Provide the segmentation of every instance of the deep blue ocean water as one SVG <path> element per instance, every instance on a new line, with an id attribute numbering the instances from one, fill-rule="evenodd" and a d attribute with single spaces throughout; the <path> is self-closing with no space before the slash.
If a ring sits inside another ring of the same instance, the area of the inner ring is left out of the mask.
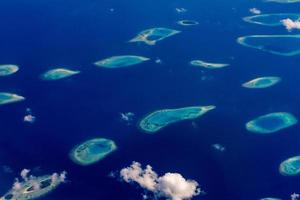
<path id="1" fill-rule="evenodd" d="M 279 174 L 278 169 L 280 162 L 289 157 L 300 154 L 298 125 L 271 135 L 257 135 L 249 133 L 245 128 L 245 123 L 262 114 L 281 111 L 290 112 L 300 118 L 300 95 L 298 86 L 300 79 L 300 56 L 288 57 L 277 56 L 241 46 L 236 43 L 236 38 L 244 35 L 255 34 L 287 34 L 283 27 L 265 27 L 243 22 L 242 17 L 249 15 L 249 8 L 257 7 L 265 13 L 286 12 L 299 12 L 300 4 L 282 4 L 266 3 L 259 0 L 191 0 L 187 1 L 173 0 L 154 1 L 150 0 L 67 0 L 63 1 L 55 0 L 1 0 L 0 5 L 0 63 L 11 63 L 20 65 L 20 71 L 12 76 L 0 78 L 0 91 L 14 92 L 27 97 L 25 102 L 0 107 L 0 165 L 10 166 L 14 173 L 0 172 L 0 193 L 5 194 L 22 168 L 36 169 L 32 173 L 42 174 L 65 170 L 68 172 L 68 182 L 41 199 L 50 200 L 112 200 L 119 199 L 130 200 L 141 199 L 142 190 L 107 176 L 111 171 L 119 170 L 134 161 L 140 162 L 144 165 L 149 164 L 160 174 L 168 172 L 177 172 L 188 178 L 197 180 L 207 194 L 192 199 L 252 200 L 268 196 L 288 199 L 291 193 L 300 191 L 300 177 L 285 177 Z M 217 109 L 192 122 L 186 121 L 172 125 L 153 135 L 144 134 L 134 125 L 128 126 L 119 119 L 119 112 L 130 112 L 136 113 L 136 122 L 150 112 L 160 109 L 181 107 L 194 105 L 216 105 Z M 69 151 L 77 144 L 94 137 L 104 137 L 112 139 L 118 144 L 118 150 L 97 164 L 85 167 L 77 165 L 69 159 Z M 168 38 L 154 46 L 126 43 L 141 30 L 153 27 L 166 27 L 182 30 L 181 34 Z M 114 70 L 97 68 L 92 63 L 103 58 L 123 54 L 131 54 L 149 57 L 154 60 L 140 65 Z M 58 66 L 64 66 L 83 71 L 80 75 L 63 80 L 51 82 L 44 82 L 39 79 L 40 73 Z M 242 83 L 253 78 L 266 75 L 279 76 L 284 80 L 278 85 L 266 90 L 248 90 L 241 87 Z M 231 63 L 230 67 L 217 70 L 206 70 L 190 66 L 189 61 L 197 58 L 218 62 Z M 30 126 L 22 121 L 26 107 L 31 108 L 38 120 Z M 191 19 L 199 21 L 199 26 L 191 27 L 183 27 L 176 24 L 179 19 Z M 218 152 L 210 147 L 215 143 L 220 143 L 226 147 L 226 151 Z M 178 7 L 185 7 L 189 12 L 179 14 L 174 11 Z M 154 63 L 155 58 L 161 58 L 162 64 Z"/>

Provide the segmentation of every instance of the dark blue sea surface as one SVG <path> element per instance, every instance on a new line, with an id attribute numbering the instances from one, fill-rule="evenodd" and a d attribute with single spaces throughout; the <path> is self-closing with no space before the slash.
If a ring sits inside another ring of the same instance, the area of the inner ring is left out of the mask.
<path id="1" fill-rule="evenodd" d="M 167 172 L 178 172 L 187 178 L 196 180 L 207 194 L 194 197 L 195 200 L 251 200 L 269 196 L 288 199 L 291 193 L 300 191 L 300 177 L 284 177 L 278 171 L 279 164 L 286 159 L 300 154 L 299 139 L 299 129 L 297 125 L 270 135 L 259 135 L 248 132 L 245 128 L 245 123 L 261 115 L 273 112 L 289 112 L 300 118 L 300 98 L 299 87 L 300 77 L 300 56 L 286 57 L 266 53 L 237 44 L 236 39 L 241 36 L 255 34 L 286 34 L 284 27 L 267 27 L 243 22 L 242 17 L 250 15 L 249 8 L 257 7 L 265 13 L 288 12 L 299 12 L 300 4 L 283 4 L 267 3 L 260 0 L 155 0 L 26 0 L 0 0 L 0 64 L 12 63 L 20 66 L 20 71 L 14 75 L 0 78 L 0 91 L 17 93 L 26 97 L 26 101 L 17 104 L 5 105 L 0 108 L 0 165 L 10 167 L 14 173 L 0 172 L 0 193 L 4 194 L 8 191 L 21 170 L 25 168 L 33 169 L 32 173 L 37 175 L 63 171 L 68 171 L 67 182 L 48 195 L 39 199 L 48 200 L 129 200 L 142 199 L 142 189 L 107 176 L 110 172 L 119 170 L 130 165 L 132 161 L 137 161 L 145 165 L 150 164 L 160 176 Z M 185 121 L 169 126 L 153 135 L 143 133 L 135 124 L 148 113 L 165 108 L 176 108 L 196 105 L 215 105 L 216 109 L 194 121 Z M 84 141 L 96 137 L 104 137 L 114 140 L 118 146 L 117 150 L 105 159 L 93 165 L 84 167 L 76 164 L 69 159 L 69 152 L 76 145 Z M 154 46 L 126 42 L 142 30 L 155 27 L 169 27 L 183 32 L 159 42 Z M 108 69 L 96 67 L 93 63 L 108 56 L 130 54 L 150 57 L 152 61 L 126 68 Z M 279 76 L 283 79 L 279 85 L 263 90 L 251 90 L 242 88 L 240 84 L 259 76 Z M 47 82 L 40 79 L 40 74 L 55 67 L 67 67 L 81 71 L 81 74 L 63 80 Z M 216 70 L 198 68 L 188 63 L 195 58 L 222 63 L 231 63 L 229 67 Z M 134 124 L 128 125 L 119 119 L 122 112 L 135 112 Z M 37 118 L 34 124 L 23 123 L 26 108 L 30 108 Z M 177 25 L 176 20 L 189 19 L 199 21 L 199 25 L 186 27 Z M 216 142 L 227 148 L 224 152 L 217 151 L 210 146 Z M 179 14 L 174 10 L 179 7 L 185 7 L 189 12 Z M 158 64 L 153 61 L 159 57 L 163 63 Z"/>

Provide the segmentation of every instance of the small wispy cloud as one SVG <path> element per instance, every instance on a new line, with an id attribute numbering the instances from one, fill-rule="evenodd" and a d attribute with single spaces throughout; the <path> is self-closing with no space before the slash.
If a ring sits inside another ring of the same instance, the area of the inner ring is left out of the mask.
<path id="1" fill-rule="evenodd" d="M 157 173 L 154 171 L 150 165 L 147 165 L 145 169 L 142 169 L 141 164 L 137 162 L 133 162 L 130 167 L 123 168 L 120 172 L 120 177 L 126 182 L 131 183 L 135 182 L 144 189 L 153 193 L 154 197 L 161 198 L 165 198 L 169 200 L 187 200 L 191 198 L 200 194 L 200 190 L 199 185 L 196 181 L 192 180 L 188 180 L 184 178 L 181 174 L 177 173 L 171 173 L 169 172 L 164 175 L 159 177 Z"/>
<path id="2" fill-rule="evenodd" d="M 250 8 L 249 10 L 252 14 L 256 14 L 257 15 L 262 13 L 261 10 L 260 10 L 256 8 Z"/>
<path id="3" fill-rule="evenodd" d="M 288 18 L 287 19 L 281 20 L 282 24 L 285 26 L 288 31 L 293 31 L 291 30 L 296 29 L 300 30 L 300 21 L 296 20 L 298 21 L 294 21 Z"/>
<path id="4" fill-rule="evenodd" d="M 28 180 L 28 176 L 30 171 L 29 169 L 23 169 L 20 174 L 20 175 L 23 179 L 23 180 L 27 181 Z"/>

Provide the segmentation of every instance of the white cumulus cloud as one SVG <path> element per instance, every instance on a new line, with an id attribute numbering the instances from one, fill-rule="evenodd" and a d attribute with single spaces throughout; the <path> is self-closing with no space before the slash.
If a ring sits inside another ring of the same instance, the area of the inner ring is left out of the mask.
<path id="1" fill-rule="evenodd" d="M 155 187 L 157 184 L 158 175 L 153 171 L 151 166 L 149 165 L 146 166 L 146 169 L 142 169 L 141 166 L 141 164 L 137 162 L 133 162 L 131 166 L 123 169 L 120 172 L 120 176 L 127 182 L 136 182 L 142 187 L 148 190 L 153 191 L 155 190 Z"/>
<path id="2" fill-rule="evenodd" d="M 120 177 L 125 181 L 129 183 L 134 182 L 138 184 L 143 188 L 147 190 L 152 192 L 156 197 L 163 197 L 170 200 L 187 200 L 191 198 L 200 194 L 200 190 L 199 185 L 196 181 L 192 180 L 188 180 L 184 178 L 181 174 L 177 173 L 167 173 L 164 175 L 159 177 L 155 171 L 153 171 L 151 166 L 147 165 L 145 169 L 142 169 L 141 164 L 137 162 L 133 162 L 131 166 L 124 168 L 120 171 Z"/>
<path id="3" fill-rule="evenodd" d="M 294 21 L 288 18 L 286 19 L 285 19 L 281 21 L 284 26 L 285 26 L 288 31 L 292 31 L 294 29 L 300 29 L 300 21 Z"/>

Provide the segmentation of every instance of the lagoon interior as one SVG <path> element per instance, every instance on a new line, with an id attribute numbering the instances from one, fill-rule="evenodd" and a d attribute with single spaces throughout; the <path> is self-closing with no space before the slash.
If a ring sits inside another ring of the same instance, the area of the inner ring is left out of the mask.
<path id="1" fill-rule="evenodd" d="M 239 36 L 258 34 L 289 34 L 283 26 L 269 27 L 246 23 L 241 18 L 250 15 L 249 8 L 256 7 L 266 13 L 299 12 L 299 4 L 283 4 L 266 2 L 259 0 L 166 0 L 162 1 L 142 0 L 125 1 L 121 0 L 42 0 L 1 0 L 0 24 L 3 31 L 0 32 L 0 64 L 16 64 L 21 68 L 18 72 L 10 76 L 0 78 L 0 92 L 13 92 L 27 98 L 23 102 L 0 106 L 0 163 L 4 170 L 6 165 L 13 170 L 10 174 L 5 170 L 0 171 L 0 193 L 5 194 L 10 188 L 15 178 L 23 168 L 32 169 L 35 176 L 49 174 L 58 171 L 67 170 L 69 182 L 60 186 L 55 190 L 40 200 L 112 200 L 116 199 L 133 200 L 142 199 L 142 191 L 131 185 L 121 182 L 107 176 L 112 171 L 117 171 L 135 161 L 153 166 L 160 175 L 166 172 L 178 172 L 190 179 L 196 180 L 207 194 L 194 197 L 195 200 L 235 200 L 251 200 L 271 196 L 287 200 L 293 192 L 299 192 L 300 176 L 291 178 L 283 176 L 278 172 L 279 164 L 286 159 L 300 154 L 299 145 L 300 137 L 298 124 L 275 134 L 266 135 L 250 134 L 245 128 L 245 123 L 260 115 L 273 112 L 290 112 L 300 118 L 300 95 L 298 87 L 300 80 L 300 56 L 279 56 L 240 45 L 235 41 Z M 216 109 L 194 121 L 184 121 L 168 126 L 156 134 L 145 134 L 134 125 L 149 113 L 159 109 L 184 107 L 194 105 L 215 105 Z M 96 164 L 84 167 L 73 163 L 69 158 L 69 152 L 74 146 L 92 138 L 98 137 L 108 138 L 115 141 L 118 146 L 116 151 Z M 130 67 L 111 70 L 100 68 L 93 65 L 94 61 L 114 55 L 128 55 L 126 54 L 150 57 L 151 61 Z M 140 31 L 155 27 L 165 27 L 182 31 L 181 33 L 165 39 L 152 46 L 141 43 L 127 43 Z M 266 90 L 250 90 L 240 87 L 242 83 L 253 78 L 270 75 L 282 77 L 283 82 Z M 38 75 L 57 66 L 65 66 L 82 72 L 78 75 L 65 79 L 48 82 L 40 80 Z M 227 67 L 218 70 L 190 67 L 189 61 L 199 59 L 231 64 Z M 129 126 L 119 119 L 122 112 L 135 112 L 135 122 Z M 26 108 L 30 107 L 37 120 L 34 124 L 23 123 Z M 180 26 L 175 23 L 183 19 L 192 19 L 199 22 L 198 26 Z M 227 148 L 224 152 L 217 151 L 210 146 L 217 143 Z M 187 8 L 187 13 L 178 13 L 174 10 L 179 7 Z M 160 58 L 161 64 L 154 63 L 155 58 Z M 300 49 L 300 38 L 296 48 Z"/>

